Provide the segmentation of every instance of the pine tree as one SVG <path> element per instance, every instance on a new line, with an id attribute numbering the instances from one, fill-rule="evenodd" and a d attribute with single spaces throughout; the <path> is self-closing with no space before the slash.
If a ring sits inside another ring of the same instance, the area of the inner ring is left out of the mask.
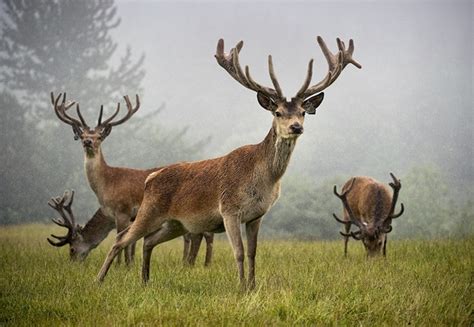
<path id="1" fill-rule="evenodd" d="M 143 64 L 144 54 L 137 61 L 133 63 L 131 49 L 128 48 L 116 67 L 110 66 L 119 45 L 112 39 L 110 32 L 120 24 L 120 19 L 116 17 L 117 10 L 113 0 L 63 0 L 59 1 L 43 0 L 5 0 L 3 5 L 5 14 L 1 22 L 0 57 L 0 82 L 19 96 L 29 115 L 34 114 L 33 118 L 52 119 L 49 95 L 50 91 L 61 92 L 66 91 L 81 103 L 82 109 L 98 111 L 98 103 L 119 99 L 124 94 L 141 92 L 140 84 L 144 76 Z"/>

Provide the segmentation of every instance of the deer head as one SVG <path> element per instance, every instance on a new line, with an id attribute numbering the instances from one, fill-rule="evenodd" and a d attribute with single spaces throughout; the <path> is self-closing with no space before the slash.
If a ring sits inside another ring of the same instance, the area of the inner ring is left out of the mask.
<path id="1" fill-rule="evenodd" d="M 54 223 L 62 227 L 67 228 L 68 232 L 65 236 L 58 236 L 51 234 L 52 237 L 59 241 L 54 241 L 49 238 L 46 238 L 50 244 L 56 247 L 60 247 L 70 244 L 70 252 L 69 250 L 70 259 L 74 261 L 79 260 L 83 260 L 88 254 L 91 249 L 89 245 L 85 243 L 81 234 L 82 228 L 80 225 L 76 225 L 74 216 L 71 208 L 74 197 L 74 191 L 65 191 L 62 197 L 54 197 L 49 200 L 48 205 L 57 211 L 60 215 L 62 219 L 51 219 Z"/>
<path id="2" fill-rule="evenodd" d="M 318 83 L 310 87 L 312 76 L 313 58 L 309 61 L 306 79 L 296 95 L 289 102 L 283 95 L 282 90 L 275 74 L 271 54 L 268 58 L 269 73 L 274 88 L 266 87 L 261 85 L 254 81 L 250 74 L 248 65 L 243 72 L 239 62 L 239 54 L 243 46 L 243 41 L 241 41 L 227 53 L 224 52 L 224 40 L 220 39 L 217 45 L 217 49 L 215 57 L 219 65 L 223 67 L 235 80 L 245 87 L 256 92 L 258 101 L 261 106 L 272 113 L 274 117 L 273 122 L 277 135 L 282 138 L 296 138 L 303 133 L 304 114 L 315 114 L 317 108 L 323 100 L 324 94 L 322 91 L 332 84 L 337 78 L 345 67 L 350 63 L 361 69 L 361 65 L 351 58 L 354 50 L 354 44 L 351 38 L 348 49 L 346 49 L 344 44 L 338 37 L 337 42 L 339 50 L 336 54 L 331 53 L 322 38 L 318 36 L 317 40 L 328 63 L 328 71 L 325 77 Z"/>
<path id="3" fill-rule="evenodd" d="M 400 180 L 391 173 L 390 174 L 394 182 L 389 183 L 389 184 L 393 190 L 389 213 L 383 217 L 377 217 L 368 223 L 364 222 L 360 217 L 356 217 L 347 200 L 347 195 L 351 190 L 354 184 L 355 178 L 353 178 L 351 183 L 347 189 L 342 194 L 338 193 L 336 184 L 334 187 L 334 194 L 341 200 L 350 220 L 340 220 L 335 213 L 333 217 L 340 223 L 347 225 L 354 225 L 359 229 L 354 232 L 346 233 L 340 232 L 341 236 L 350 237 L 362 241 L 369 257 L 375 256 L 380 254 L 386 235 L 392 231 L 391 220 L 401 216 L 404 211 L 404 206 L 402 202 L 400 212 L 394 214 L 396 204 L 401 186 Z"/>
<path id="4" fill-rule="evenodd" d="M 59 119 L 67 124 L 72 126 L 75 140 L 81 139 L 84 150 L 89 157 L 95 156 L 98 152 L 101 144 L 110 133 L 113 127 L 123 123 L 132 117 L 138 110 L 140 106 L 139 96 L 136 94 L 136 106 L 133 108 L 128 96 L 129 95 L 124 96 L 127 107 L 127 113 L 123 118 L 114 121 L 120 110 L 120 103 L 117 104 L 116 112 L 104 121 L 102 121 L 103 111 L 103 105 L 101 105 L 98 123 L 95 128 L 90 128 L 85 121 L 80 110 L 79 104 L 74 102 L 66 103 L 66 93 L 60 94 L 55 99 L 53 92 L 51 92 L 51 100 L 56 114 Z M 75 104 L 78 119 L 71 116 L 66 111 Z"/>

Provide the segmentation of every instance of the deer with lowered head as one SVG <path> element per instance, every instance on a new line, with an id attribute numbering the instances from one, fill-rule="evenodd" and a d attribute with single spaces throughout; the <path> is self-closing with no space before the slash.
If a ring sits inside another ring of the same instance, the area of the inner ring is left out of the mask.
<path id="1" fill-rule="evenodd" d="M 330 68 L 322 81 L 310 87 L 313 59 L 309 62 L 306 79 L 297 94 L 289 101 L 284 97 L 273 68 L 272 57 L 268 56 L 269 72 L 274 88 L 263 86 L 254 81 L 249 72 L 249 68 L 242 69 L 239 62 L 239 53 L 243 45 L 242 40 L 228 53 L 224 53 L 224 40 L 219 40 L 215 57 L 218 63 L 241 85 L 257 93 L 257 100 L 261 106 L 272 114 L 273 120 L 269 131 L 263 141 L 257 144 L 244 146 L 236 149 L 224 156 L 203 161 L 178 163 L 165 167 L 149 175 L 145 183 L 145 194 L 135 220 L 131 226 L 119 234 L 97 277 L 98 281 L 103 281 L 115 256 L 126 246 L 144 237 L 143 254 L 142 278 L 145 283 L 149 280 L 150 257 L 153 249 L 156 245 L 189 232 L 196 233 L 225 231 L 232 247 L 237 265 L 241 287 L 255 288 L 255 262 L 258 234 L 262 216 L 273 206 L 280 194 L 280 181 L 287 168 L 298 137 L 302 135 L 305 114 L 314 114 L 324 98 L 322 91 L 335 81 L 347 64 L 351 63 L 360 68 L 359 64 L 352 59 L 354 47 L 352 39 L 347 50 L 342 41 L 338 40 L 339 51 L 334 55 L 327 47 L 322 38 L 318 36 L 318 41 Z M 241 224 L 245 224 L 247 239 L 248 283 L 244 275 L 244 248 L 241 235 Z"/>
<path id="2" fill-rule="evenodd" d="M 75 140 L 80 139 L 84 150 L 84 163 L 86 175 L 90 186 L 98 198 L 100 208 L 90 220 L 94 225 L 109 226 L 109 220 L 113 220 L 118 233 L 124 230 L 135 216 L 143 197 L 144 185 L 147 176 L 159 168 L 143 170 L 120 167 L 112 167 L 107 164 L 102 153 L 101 144 L 111 132 L 113 127 L 122 124 L 132 117 L 139 110 L 140 104 L 138 95 L 136 95 L 136 105 L 133 107 L 128 96 L 124 96 L 127 109 L 126 115 L 120 119 L 114 120 L 121 110 L 119 102 L 115 111 L 109 118 L 102 120 L 103 114 L 103 106 L 101 106 L 97 127 L 90 128 L 81 114 L 79 104 L 75 104 L 78 119 L 68 114 L 67 110 L 73 106 L 76 102 L 66 103 L 66 94 L 60 94 L 55 98 L 51 92 L 51 100 L 57 117 L 65 123 L 72 126 Z M 194 264 L 200 245 L 192 243 L 201 242 L 202 235 L 185 237 L 185 262 Z M 67 242 L 63 240 L 56 244 L 49 240 L 52 245 L 61 246 L 69 243 L 71 247 L 70 251 L 80 252 L 76 257 L 84 259 L 89 252 L 81 252 L 84 247 L 73 250 L 72 240 Z M 125 260 L 128 265 L 133 260 L 134 250 L 134 242 L 125 250 Z M 208 251 L 206 265 L 210 263 L 212 252 L 212 238 L 206 236 Z M 67 235 L 72 235 L 69 231 Z"/>
<path id="3" fill-rule="evenodd" d="M 103 215 L 99 208 L 92 218 L 83 227 L 77 224 L 72 210 L 72 205 L 74 198 L 74 191 L 65 191 L 62 197 L 54 197 L 47 203 L 60 214 L 61 219 L 52 219 L 53 222 L 62 227 L 67 228 L 68 232 L 65 236 L 50 235 L 58 241 L 47 238 L 48 242 L 53 246 L 60 247 L 69 244 L 69 253 L 70 259 L 74 261 L 79 260 L 83 260 L 89 253 L 93 249 L 99 245 L 107 236 L 111 230 L 115 228 L 115 221 Z"/>
<path id="4" fill-rule="evenodd" d="M 335 214 L 332 215 L 338 222 L 344 225 L 345 231 L 340 233 L 344 238 L 344 255 L 347 256 L 347 246 L 350 236 L 356 240 L 361 240 L 364 245 L 368 257 L 373 257 L 379 255 L 382 250 L 383 256 L 387 255 L 386 254 L 387 234 L 392 231 L 391 220 L 401 216 L 404 211 L 404 206 L 401 202 L 401 208 L 398 213 L 394 213 L 399 192 L 401 188 L 400 180 L 390 173 L 393 181 L 389 184 L 393 191 L 393 195 L 385 184 L 379 182 L 372 178 L 363 176 L 353 177 L 345 183 L 342 189 L 342 193 L 338 193 L 336 184 L 334 187 L 334 194 L 343 202 L 343 219 L 341 219 Z M 352 225 L 359 229 L 354 232 L 350 231 Z"/>

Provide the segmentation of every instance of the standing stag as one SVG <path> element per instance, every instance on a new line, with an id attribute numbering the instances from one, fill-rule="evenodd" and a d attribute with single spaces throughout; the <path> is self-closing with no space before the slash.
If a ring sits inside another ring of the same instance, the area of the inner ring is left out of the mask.
<path id="1" fill-rule="evenodd" d="M 241 286 L 255 287 L 255 260 L 257 244 L 257 237 L 262 216 L 273 206 L 280 194 L 280 181 L 286 170 L 297 139 L 303 132 L 304 113 L 315 114 L 316 108 L 321 104 L 324 95 L 321 91 L 333 83 L 347 64 L 351 63 L 360 68 L 361 66 L 352 59 L 354 45 L 351 39 L 347 50 L 342 41 L 338 40 L 339 52 L 335 55 L 330 52 L 320 36 L 318 42 L 328 62 L 329 71 L 322 81 L 310 87 L 313 59 L 309 63 L 306 79 L 297 94 L 289 101 L 284 97 L 274 72 L 271 55 L 268 59 L 270 75 L 274 88 L 262 86 L 251 78 L 248 67 L 243 71 L 239 63 L 239 53 L 243 45 L 242 41 L 227 54 L 224 50 L 224 40 L 219 40 L 215 57 L 218 63 L 238 82 L 245 87 L 256 92 L 259 104 L 273 114 L 273 121 L 269 132 L 261 143 L 238 148 L 223 157 L 195 162 L 179 163 L 165 167 L 151 174 L 146 180 L 144 198 L 133 224 L 118 236 L 97 277 L 98 281 L 103 281 L 114 258 L 124 247 L 144 237 L 142 277 L 144 282 L 148 282 L 150 259 L 153 248 L 158 244 L 189 232 L 196 233 L 225 231 L 231 244 L 237 264 Z M 248 284 L 245 283 L 244 270 L 244 251 L 240 227 L 241 223 L 246 225 L 247 243 L 247 254 L 249 262 Z"/>
<path id="2" fill-rule="evenodd" d="M 85 170 L 89 184 L 96 195 L 100 205 L 97 216 L 92 217 L 96 221 L 103 217 L 114 220 L 118 234 L 129 226 L 139 207 L 143 197 L 144 185 L 147 176 L 159 168 L 143 170 L 109 166 L 104 159 L 101 148 L 101 144 L 110 133 L 113 127 L 122 124 L 132 117 L 138 110 L 140 106 L 139 98 L 136 94 L 136 106 L 133 108 L 128 96 L 124 96 L 127 108 L 127 113 L 122 119 L 114 120 L 120 111 L 120 103 L 118 103 L 114 114 L 103 121 L 103 106 L 101 106 L 97 126 L 90 129 L 81 113 L 79 104 L 76 104 L 77 119 L 71 116 L 67 112 L 76 102 L 66 104 L 66 94 L 59 94 L 56 98 L 51 92 L 51 100 L 57 117 L 65 123 L 71 125 L 74 133 L 74 138 L 82 141 L 84 152 L 84 162 Z M 191 245 L 191 249 L 188 253 L 186 261 L 193 264 L 200 247 Z M 128 265 L 133 260 L 134 250 L 134 242 L 125 250 L 125 260 Z M 212 249 L 212 239 L 207 237 L 208 245 L 208 249 Z M 207 259 L 206 264 L 210 263 L 211 252 L 206 255 Z M 189 237 L 192 241 L 200 236 Z"/>
<path id="3" fill-rule="evenodd" d="M 54 197 L 47 203 L 60 214 L 61 219 L 52 219 L 53 222 L 60 226 L 68 229 L 67 235 L 63 236 L 50 235 L 59 241 L 54 241 L 48 238 L 48 242 L 54 246 L 59 247 L 70 244 L 69 256 L 72 261 L 83 260 L 89 253 L 93 249 L 99 245 L 107 236 L 111 230 L 115 228 L 115 221 L 102 214 L 100 208 L 84 227 L 76 224 L 74 215 L 71 208 L 74 197 L 74 191 L 65 191 L 62 197 Z"/>
<path id="4" fill-rule="evenodd" d="M 383 256 L 387 255 L 386 254 L 387 234 L 391 232 L 392 228 L 391 224 L 393 219 L 400 217 L 404 211 L 404 206 L 402 202 L 400 213 L 394 214 L 396 204 L 401 186 L 400 180 L 390 173 L 393 181 L 389 184 L 393 190 L 393 196 L 385 184 L 379 182 L 369 177 L 354 177 L 345 183 L 340 194 L 337 191 L 337 185 L 334 186 L 334 194 L 343 202 L 343 219 L 338 218 L 335 213 L 333 216 L 339 223 L 344 224 L 345 232 L 339 232 L 344 238 L 344 255 L 347 256 L 347 246 L 349 237 L 362 241 L 367 252 L 367 256 L 371 257 L 379 255 L 382 248 Z M 350 231 L 352 225 L 356 226 L 358 230 L 354 232 Z"/>

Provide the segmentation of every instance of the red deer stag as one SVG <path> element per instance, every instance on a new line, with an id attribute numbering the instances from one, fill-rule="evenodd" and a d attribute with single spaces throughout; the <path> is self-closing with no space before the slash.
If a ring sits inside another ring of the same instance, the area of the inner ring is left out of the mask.
<path id="1" fill-rule="evenodd" d="M 70 259 L 74 261 L 85 259 L 91 250 L 98 246 L 107 236 L 111 230 L 115 228 L 115 221 L 103 215 L 100 208 L 94 215 L 83 227 L 77 224 L 71 208 L 74 197 L 74 191 L 65 191 L 62 197 L 54 197 L 47 203 L 60 214 L 62 220 L 56 219 L 52 219 L 53 222 L 60 226 L 68 229 L 67 235 L 63 236 L 50 235 L 59 241 L 56 242 L 48 238 L 48 242 L 53 246 L 60 247 L 69 244 L 70 248 L 69 253 Z"/>
<path id="2" fill-rule="evenodd" d="M 144 198 L 133 224 L 125 231 L 119 234 L 97 277 L 98 281 L 103 281 L 114 258 L 124 247 L 144 237 L 142 276 L 144 282 L 148 282 L 151 251 L 158 244 L 189 232 L 196 233 L 226 231 L 237 263 L 241 287 L 255 287 L 255 260 L 257 244 L 257 237 L 262 216 L 270 209 L 278 198 L 280 193 L 280 181 L 286 170 L 297 139 L 303 132 L 304 113 L 313 114 L 324 98 L 322 91 L 334 82 L 347 64 L 351 63 L 360 67 L 352 58 L 354 46 L 351 39 L 348 50 L 338 38 L 339 52 L 335 55 L 330 52 L 320 36 L 318 42 L 325 56 L 329 66 L 329 71 L 322 81 L 310 87 L 313 59 L 309 62 L 306 79 L 297 94 L 289 101 L 284 97 L 274 72 L 271 55 L 268 59 L 270 75 L 274 88 L 262 86 L 251 78 L 248 67 L 243 71 L 240 65 L 238 56 L 243 44 L 242 40 L 228 54 L 224 52 L 224 41 L 219 39 L 216 56 L 217 61 L 234 79 L 245 87 L 256 92 L 259 104 L 273 115 L 273 121 L 269 132 L 261 143 L 240 147 L 222 157 L 196 162 L 179 163 L 165 167 L 149 176 L 146 181 Z M 240 228 L 242 223 L 246 225 L 249 267 L 248 285 L 246 284 L 244 274 L 244 251 Z M 168 227 L 164 226 L 164 222 L 169 222 Z"/>
<path id="3" fill-rule="evenodd" d="M 344 255 L 347 256 L 347 246 L 349 237 L 362 241 L 367 252 L 367 256 L 372 257 L 380 254 L 381 248 L 384 256 L 386 255 L 387 234 L 391 232 L 392 228 L 391 224 L 393 219 L 400 217 L 404 211 L 404 206 L 402 202 L 400 213 L 394 214 L 396 204 L 401 186 L 400 181 L 390 172 L 393 182 L 389 183 L 393 191 L 393 196 L 385 184 L 379 182 L 369 177 L 354 177 L 345 183 L 340 194 L 337 191 L 337 185 L 334 186 L 334 193 L 342 202 L 344 207 L 342 220 L 333 213 L 334 218 L 340 223 L 344 224 L 345 232 L 339 232 L 344 238 Z M 350 231 L 352 225 L 356 226 L 358 230 L 354 232 Z"/>
<path id="4" fill-rule="evenodd" d="M 120 103 L 118 103 L 114 114 L 107 119 L 102 120 L 103 112 L 103 106 L 101 106 L 98 122 L 96 128 L 90 128 L 81 114 L 79 104 L 76 104 L 77 119 L 69 115 L 66 111 L 76 103 L 74 102 L 66 104 L 66 94 L 55 97 L 51 92 L 51 100 L 57 117 L 65 123 L 71 125 L 74 133 L 74 138 L 82 141 L 84 152 L 84 162 L 87 178 L 90 186 L 98 198 L 102 215 L 115 221 L 117 232 L 123 231 L 131 222 L 132 217 L 134 217 L 143 198 L 144 184 L 148 175 L 160 168 L 144 170 L 108 166 L 102 153 L 101 144 L 110 133 L 113 127 L 122 124 L 132 117 L 138 110 L 140 106 L 139 98 L 136 94 L 136 106 L 133 108 L 128 96 L 124 96 L 127 107 L 127 113 L 122 119 L 114 120 L 120 110 Z M 134 244 L 130 244 L 124 253 L 127 265 L 133 260 Z M 186 261 L 190 264 L 194 263 L 199 246 L 192 246 Z M 209 253 L 207 263 L 209 265 L 211 253 Z M 200 236 L 190 237 L 192 241 Z M 212 248 L 212 241 L 208 248 Z"/>

